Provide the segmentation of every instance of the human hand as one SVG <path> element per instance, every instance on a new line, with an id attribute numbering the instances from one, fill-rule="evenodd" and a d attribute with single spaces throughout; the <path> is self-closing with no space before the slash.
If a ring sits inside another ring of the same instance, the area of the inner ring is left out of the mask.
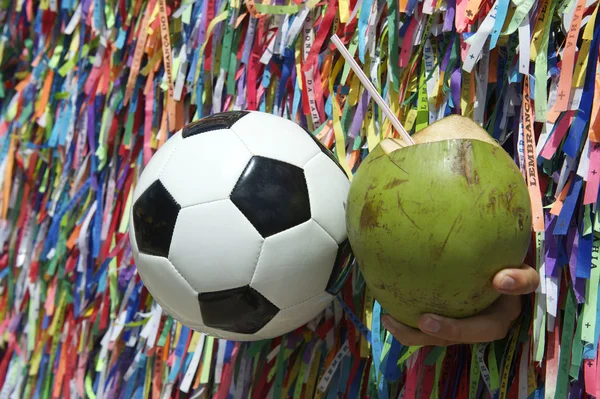
<path id="1" fill-rule="evenodd" d="M 507 334 L 512 324 L 520 315 L 522 307 L 521 296 L 534 292 L 539 284 L 539 276 L 535 269 L 525 264 L 520 268 L 506 269 L 501 271 L 494 276 L 493 283 L 494 288 L 503 295 L 487 309 L 472 317 L 461 319 L 453 319 L 431 314 L 423 314 L 418 322 L 419 330 L 409 327 L 386 315 L 381 318 L 386 329 L 402 344 L 408 346 L 446 346 L 464 343 L 478 343 L 495 341 L 504 338 Z"/>

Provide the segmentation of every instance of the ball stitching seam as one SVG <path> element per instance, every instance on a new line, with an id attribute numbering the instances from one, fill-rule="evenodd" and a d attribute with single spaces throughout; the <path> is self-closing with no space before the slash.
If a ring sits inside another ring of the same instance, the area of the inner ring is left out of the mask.
<path id="1" fill-rule="evenodd" d="M 254 263 L 254 267 L 252 275 L 250 281 L 249 285 L 251 288 L 253 281 L 254 283 L 254 279 L 259 262 L 266 242 L 266 238 L 263 238 L 261 244 L 259 252 L 256 259 Z M 265 297 L 265 299 L 267 299 L 268 300 L 269 299 Z M 262 293 L 260 294 L 264 296 Z M 272 303 L 270 300 L 268 301 Z"/>

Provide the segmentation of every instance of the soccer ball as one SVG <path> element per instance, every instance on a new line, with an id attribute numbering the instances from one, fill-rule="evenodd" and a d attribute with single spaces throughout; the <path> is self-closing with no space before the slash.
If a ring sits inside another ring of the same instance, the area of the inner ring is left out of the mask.
<path id="1" fill-rule="evenodd" d="M 155 153 L 141 175 L 135 189 L 131 213 L 130 240 L 137 269 L 147 289 L 166 312 L 186 326 L 219 338 L 242 341 L 269 339 L 295 330 L 318 316 L 331 301 L 353 259 L 347 237 L 345 222 L 345 209 L 349 186 L 348 178 L 331 153 L 312 135 L 293 122 L 273 115 L 259 112 L 236 111 L 212 115 L 190 124 L 174 135 Z"/>

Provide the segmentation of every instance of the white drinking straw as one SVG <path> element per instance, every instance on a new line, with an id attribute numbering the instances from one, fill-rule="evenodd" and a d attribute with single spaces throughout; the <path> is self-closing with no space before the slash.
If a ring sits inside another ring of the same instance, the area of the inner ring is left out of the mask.
<path id="1" fill-rule="evenodd" d="M 409 145 L 415 144 L 414 142 L 406 130 L 399 121 L 371 82 L 343 44 L 337 35 L 333 35 L 331 39 L 338 50 L 345 59 L 350 65 L 352 69 L 375 101 L 399 134 L 403 137 L 404 141 Z"/>

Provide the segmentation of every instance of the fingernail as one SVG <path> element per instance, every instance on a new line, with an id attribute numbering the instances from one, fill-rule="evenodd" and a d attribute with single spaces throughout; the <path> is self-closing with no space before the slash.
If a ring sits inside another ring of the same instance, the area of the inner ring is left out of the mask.
<path id="1" fill-rule="evenodd" d="M 428 318 L 423 322 L 422 327 L 422 329 L 427 332 L 433 333 L 437 333 L 440 329 L 440 323 L 436 320 L 432 318 Z"/>
<path id="2" fill-rule="evenodd" d="M 508 276 L 507 276 L 503 278 L 500 285 L 500 288 L 504 290 L 509 290 L 513 288 L 514 288 L 515 282 L 515 281 L 512 277 Z"/>

